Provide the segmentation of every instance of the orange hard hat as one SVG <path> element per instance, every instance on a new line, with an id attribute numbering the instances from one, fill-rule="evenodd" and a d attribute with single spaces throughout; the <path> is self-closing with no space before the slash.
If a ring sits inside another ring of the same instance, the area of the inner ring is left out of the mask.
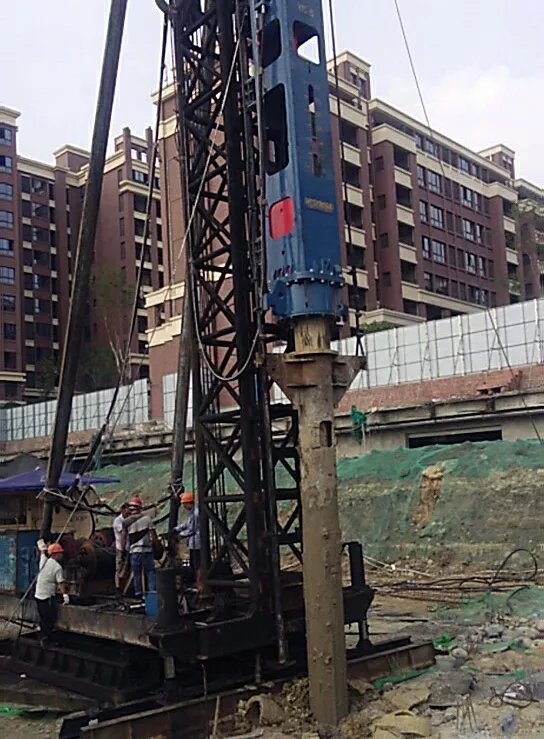
<path id="1" fill-rule="evenodd" d="M 59 554 L 63 553 L 64 551 L 63 546 L 58 543 L 54 543 L 49 545 L 48 550 L 47 548 L 48 555 Z"/>
<path id="2" fill-rule="evenodd" d="M 143 504 L 139 497 L 134 497 L 134 498 L 130 500 L 129 504 L 128 504 L 130 508 L 143 508 Z"/>
<path id="3" fill-rule="evenodd" d="M 191 491 L 186 491 L 182 494 L 181 499 L 181 503 L 183 504 L 187 504 L 194 503 L 194 493 Z"/>

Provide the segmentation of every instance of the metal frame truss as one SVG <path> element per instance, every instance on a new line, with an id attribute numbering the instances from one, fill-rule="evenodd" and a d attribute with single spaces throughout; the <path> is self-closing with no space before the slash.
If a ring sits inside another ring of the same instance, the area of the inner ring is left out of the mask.
<path id="1" fill-rule="evenodd" d="M 258 125 L 259 107 L 256 103 L 255 82 L 250 73 L 252 48 L 248 2 L 241 0 L 208 0 L 203 12 L 200 4 L 182 3 L 172 15 L 178 89 L 178 113 L 180 121 L 180 157 L 184 182 L 186 223 L 190 224 L 187 245 L 189 250 L 186 298 L 192 300 L 194 326 L 193 347 L 193 403 L 198 494 L 200 507 L 202 564 L 209 586 L 219 586 L 226 577 L 237 581 L 237 592 L 244 592 L 248 613 L 281 613 L 279 546 L 289 546 L 300 559 L 299 466 L 296 450 L 297 432 L 296 412 L 288 405 L 269 405 L 271 381 L 261 363 L 266 344 L 278 338 L 278 330 L 264 325 L 261 304 L 264 266 L 262 262 Z M 279 503 L 292 500 L 286 521 L 278 522 Z"/>

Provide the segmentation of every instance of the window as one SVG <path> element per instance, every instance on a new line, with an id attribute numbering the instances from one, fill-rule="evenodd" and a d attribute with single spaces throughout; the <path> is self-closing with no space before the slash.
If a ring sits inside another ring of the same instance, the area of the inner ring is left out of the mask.
<path id="1" fill-rule="evenodd" d="M 465 269 L 465 254 L 463 250 L 459 249 L 457 251 L 457 267 L 460 269 Z"/>
<path id="2" fill-rule="evenodd" d="M 492 260 L 488 260 L 488 274 L 490 279 L 494 278 L 494 263 Z"/>
<path id="3" fill-rule="evenodd" d="M 163 265 L 163 252 L 162 248 L 158 248 L 157 251 L 157 257 L 158 265 Z"/>
<path id="4" fill-rule="evenodd" d="M 425 139 L 424 144 L 424 150 L 428 153 L 436 157 L 440 156 L 439 155 L 439 148 L 437 144 L 433 141 L 429 139 Z"/>
<path id="5" fill-rule="evenodd" d="M 382 210 L 386 208 L 386 196 L 384 195 L 380 195 L 378 198 L 378 206 L 380 210 Z"/>
<path id="6" fill-rule="evenodd" d="M 0 283 L 11 285 L 15 285 L 15 269 L 11 267 L 0 266 Z"/>
<path id="7" fill-rule="evenodd" d="M 47 315 L 51 313 L 51 301 L 48 299 L 36 298 L 34 299 L 33 312 L 36 314 L 43 314 Z"/>
<path id="8" fill-rule="evenodd" d="M 120 247 L 120 257 L 123 262 L 126 258 L 126 247 L 125 242 L 121 242 Z"/>
<path id="9" fill-rule="evenodd" d="M 12 141 L 12 132 L 10 128 L 0 127 L 0 145 L 10 145 Z"/>
<path id="10" fill-rule="evenodd" d="M 419 209 L 420 219 L 422 223 L 427 223 L 428 221 L 428 204 L 424 201 L 420 201 L 419 205 Z"/>
<path id="11" fill-rule="evenodd" d="M 485 231 L 483 226 L 479 224 L 475 224 L 476 228 L 476 236 L 478 243 L 484 244 L 485 235 Z"/>
<path id="12" fill-rule="evenodd" d="M 451 296 L 454 298 L 458 298 L 458 285 L 457 281 L 452 280 L 451 283 Z"/>
<path id="13" fill-rule="evenodd" d="M 14 252 L 14 244 L 13 240 L 4 238 L 0 238 L 0 254 L 4 256 L 13 256 Z"/>
<path id="14" fill-rule="evenodd" d="M 384 272 L 382 276 L 382 280 L 384 288 L 385 287 L 390 287 L 391 285 L 391 272 Z"/>
<path id="15" fill-rule="evenodd" d="M 16 340 L 17 335 L 16 328 L 16 324 L 10 323 L 4 323 L 4 332 L 3 330 L 4 339 L 9 341 Z"/>
<path id="16" fill-rule="evenodd" d="M 470 170 L 470 165 L 468 161 L 468 160 L 463 157 L 459 156 L 458 161 L 458 165 L 460 170 L 468 174 L 469 174 Z"/>
<path id="17" fill-rule="evenodd" d="M 453 233 L 454 231 L 454 214 L 451 212 L 447 211 L 446 214 L 446 224 L 448 232 Z"/>
<path id="18" fill-rule="evenodd" d="M 156 227 L 157 237 L 157 241 L 162 242 L 162 226 L 159 224 L 157 224 Z"/>
<path id="19" fill-rule="evenodd" d="M 46 252 L 41 251 L 34 249 L 32 253 L 32 260 L 33 264 L 42 267 L 50 268 L 50 255 Z M 53 269 L 55 268 L 51 263 L 51 268 Z"/>
<path id="20" fill-rule="evenodd" d="M 0 200 L 11 201 L 13 200 L 13 185 L 6 183 L 0 183 Z"/>
<path id="21" fill-rule="evenodd" d="M 427 259 L 431 259 L 431 254 L 430 241 L 429 237 L 423 235 L 422 240 L 422 249 L 423 257 Z"/>
<path id="22" fill-rule="evenodd" d="M 41 338 L 50 339 L 51 337 L 51 325 L 43 323 L 35 322 L 35 330 L 36 336 Z"/>
<path id="23" fill-rule="evenodd" d="M 384 167 L 384 156 L 380 156 L 376 158 L 375 163 L 376 171 L 383 171 Z"/>
<path id="24" fill-rule="evenodd" d="M 12 173 L 13 160 L 11 156 L 0 155 L 0 172 Z"/>
<path id="25" fill-rule="evenodd" d="M 429 169 L 427 173 L 428 179 L 428 189 L 433 192 L 438 193 L 442 193 L 442 180 L 441 176 L 437 173 L 430 170 Z"/>
<path id="26" fill-rule="evenodd" d="M 12 229 L 14 220 L 12 212 L 0 210 L 0 228 Z"/>
<path id="27" fill-rule="evenodd" d="M 147 173 L 142 172 L 138 170 L 132 169 L 132 178 L 135 182 L 146 185 L 149 183 L 149 177 Z"/>
<path id="28" fill-rule="evenodd" d="M 476 274 L 477 268 L 477 260 L 476 255 L 468 252 L 466 254 L 466 271 L 472 274 Z"/>
<path id="29" fill-rule="evenodd" d="M 463 218 L 463 234 L 464 238 L 471 241 L 475 241 L 475 225 L 473 222 Z"/>
<path id="30" fill-rule="evenodd" d="M 6 351 L 4 354 L 4 367 L 11 370 L 16 369 L 16 358 L 17 356 L 15 352 Z"/>
<path id="31" fill-rule="evenodd" d="M 29 194 L 31 191 L 31 185 L 30 178 L 26 176 L 22 175 L 24 176 L 21 176 L 21 189 L 23 193 Z"/>
<path id="32" fill-rule="evenodd" d="M 440 208 L 430 205 L 429 209 L 430 219 L 431 225 L 443 229 L 444 227 L 444 211 Z"/>
<path id="33" fill-rule="evenodd" d="M 45 290 L 49 291 L 51 287 L 50 282 L 50 277 L 45 275 L 33 274 L 33 288 L 36 290 Z"/>
<path id="34" fill-rule="evenodd" d="M 135 194 L 134 197 L 134 210 L 141 213 L 147 213 L 147 198 L 141 195 Z"/>
<path id="35" fill-rule="evenodd" d="M 37 242 L 43 243 L 49 245 L 50 241 L 51 232 L 47 229 L 40 227 L 32 227 L 32 241 Z"/>
<path id="36" fill-rule="evenodd" d="M 423 138 L 419 133 L 415 133 L 415 139 L 417 148 L 422 149 L 423 149 Z"/>
<path id="37" fill-rule="evenodd" d="M 459 298 L 464 301 L 466 301 L 466 284 L 464 283 L 459 283 Z"/>
<path id="38" fill-rule="evenodd" d="M 39 178 L 33 178 L 31 184 L 31 189 L 33 193 L 44 196 L 48 195 L 48 186 L 46 181 Z"/>
<path id="39" fill-rule="evenodd" d="M 446 278 L 436 276 L 435 281 L 435 292 L 442 295 L 449 295 L 448 284 L 448 279 Z"/>
<path id="40" fill-rule="evenodd" d="M 145 221 L 140 219 L 134 219 L 134 232 L 136 236 L 142 236 L 144 235 L 145 225 Z"/>
<path id="41" fill-rule="evenodd" d="M 123 212 L 124 210 L 124 196 L 120 194 L 118 198 L 118 206 L 119 212 Z"/>
<path id="42" fill-rule="evenodd" d="M 528 298 L 532 298 L 533 296 L 533 286 L 531 282 L 526 282 L 525 285 L 525 297 Z"/>
<path id="43" fill-rule="evenodd" d="M 481 276 L 486 277 L 487 275 L 487 266 L 486 259 L 480 256 L 478 256 L 478 274 Z"/>
<path id="44" fill-rule="evenodd" d="M 1 300 L 1 306 L 4 312 L 15 312 L 16 308 L 16 297 L 12 295 L 2 295 Z"/>
<path id="45" fill-rule="evenodd" d="M 433 239 L 432 242 L 432 253 L 434 261 L 442 264 L 446 264 L 446 246 L 442 241 L 437 241 Z"/>
<path id="46" fill-rule="evenodd" d="M 455 247 L 449 245 L 448 250 L 448 261 L 450 265 L 450 266 L 455 267 L 456 263 L 456 256 Z"/>
<path id="47" fill-rule="evenodd" d="M 425 290 L 430 291 L 434 290 L 433 289 L 433 277 L 431 273 L 425 272 L 424 275 L 424 286 Z"/>
<path id="48" fill-rule="evenodd" d="M 31 210 L 33 218 L 37 218 L 43 220 L 49 220 L 49 210 L 48 206 L 43 204 L 37 203 L 32 203 L 32 207 Z"/>
<path id="49" fill-rule="evenodd" d="M 35 363 L 35 348 L 33 347 L 27 347 L 29 346 L 25 347 L 25 363 L 30 365 L 34 365 Z"/>
<path id="50" fill-rule="evenodd" d="M 156 214 L 156 218 L 161 218 L 161 213 L 162 215 L 161 208 L 161 204 L 159 200 L 156 200 L 155 203 Z"/>
<path id="51" fill-rule="evenodd" d="M 425 187 L 426 182 L 425 179 L 425 170 L 422 166 L 418 165 L 417 166 L 417 171 L 418 185 L 421 187 Z"/>
<path id="52" fill-rule="evenodd" d="M 125 222 L 123 217 L 119 219 L 119 231 L 121 236 L 124 236 L 125 234 Z"/>
<path id="53" fill-rule="evenodd" d="M 386 248 L 389 246 L 389 242 L 388 233 L 383 233 L 379 235 L 379 243 L 381 248 Z"/>

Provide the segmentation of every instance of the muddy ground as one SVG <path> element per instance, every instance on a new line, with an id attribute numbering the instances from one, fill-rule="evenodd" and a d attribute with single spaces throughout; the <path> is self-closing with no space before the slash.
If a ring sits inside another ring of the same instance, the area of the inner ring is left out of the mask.
<path id="1" fill-rule="evenodd" d="M 311 721 L 307 680 L 300 680 L 285 686 L 280 696 L 274 699 L 279 710 L 272 725 L 253 725 L 246 717 L 241 705 L 238 718 L 238 736 L 267 739 L 360 739 L 415 739 L 420 736 L 438 739 L 501 739 L 508 736 L 517 739 L 544 739 L 544 589 L 538 581 L 525 589 L 524 599 L 511 598 L 506 609 L 504 603 L 509 591 L 493 599 L 471 594 L 469 598 L 445 596 L 446 604 L 437 596 L 428 597 L 415 589 L 392 595 L 387 583 L 394 575 L 375 572 L 370 577 L 380 581 L 382 595 L 378 595 L 372 609 L 369 623 L 372 639 L 377 641 L 401 634 L 410 634 L 415 641 L 433 640 L 438 650 L 436 666 L 418 675 L 394 674 L 392 682 L 370 684 L 359 682 L 350 683 L 351 713 L 339 730 L 320 732 Z M 12 704 L 1 704 L 0 709 L 0 736 L 12 739 L 53 739 L 57 737 L 62 718 L 35 713 L 27 716 L 16 715 Z M 357 637 L 348 634 L 348 643 Z"/>

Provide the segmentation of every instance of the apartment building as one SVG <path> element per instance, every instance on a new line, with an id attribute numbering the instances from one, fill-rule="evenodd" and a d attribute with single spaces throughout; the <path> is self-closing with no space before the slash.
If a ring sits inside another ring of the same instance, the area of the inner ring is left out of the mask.
<path id="1" fill-rule="evenodd" d="M 0 106 L 0 340 L 0 402 L 18 402 L 38 399 L 52 387 L 60 360 L 68 313 L 72 271 L 88 170 L 89 152 L 67 145 L 54 153 L 54 165 L 29 159 L 18 153 L 17 142 L 19 111 Z M 135 285 L 137 263 L 142 251 L 152 143 L 150 130 L 144 140 L 133 136 L 128 128 L 115 141 L 115 150 L 106 163 L 94 259 L 94 277 L 86 324 L 82 328 L 87 346 L 102 347 L 113 354 L 123 348 L 128 334 L 130 307 L 118 299 L 124 286 Z M 143 274 L 143 291 L 158 289 L 163 284 L 159 179 L 154 190 L 150 232 Z M 142 299 L 138 319 L 138 334 L 132 338 L 131 376 L 148 376 L 147 318 Z M 112 385 L 115 380 L 115 356 L 111 365 Z M 110 302 L 101 299 L 109 290 Z"/>
<path id="2" fill-rule="evenodd" d="M 527 254 L 523 255 L 520 238 L 516 231 L 519 198 L 526 197 L 526 191 L 514 184 L 514 152 L 502 145 L 476 153 L 380 100 L 371 97 L 370 65 L 347 51 L 329 63 L 329 86 L 337 188 L 338 209 L 345 286 L 344 299 L 350 318 L 338 333 L 346 336 L 367 324 L 405 325 L 478 311 L 493 306 L 513 303 L 540 292 L 540 272 L 533 254 L 531 258 L 531 279 Z M 183 290 L 183 260 L 177 259 L 184 236 L 183 212 L 176 137 L 175 93 L 173 85 L 164 92 L 160 147 L 163 171 L 162 208 L 167 224 L 165 288 L 147 296 L 153 415 L 162 417 L 162 377 L 176 371 Z M 539 194 L 532 188 L 533 199 Z"/>
<path id="3" fill-rule="evenodd" d="M 510 172 L 501 165 L 495 164 L 487 152 L 475 153 L 441 134 L 429 131 L 427 127 L 379 99 L 369 102 L 372 133 L 372 149 L 374 180 L 374 205 L 377 236 L 375 255 L 379 266 L 380 284 L 379 299 L 381 308 L 421 319 L 431 320 L 516 302 L 520 299 L 519 283 L 516 279 L 519 256 L 516 246 L 516 225 L 513 215 L 517 197 Z"/>
<path id="4" fill-rule="evenodd" d="M 521 259 L 519 280 L 523 298 L 528 299 L 544 295 L 544 189 L 537 186 L 523 179 L 516 179 L 514 183 L 518 195 L 517 212 L 517 229 L 518 247 L 521 254 Z"/>

